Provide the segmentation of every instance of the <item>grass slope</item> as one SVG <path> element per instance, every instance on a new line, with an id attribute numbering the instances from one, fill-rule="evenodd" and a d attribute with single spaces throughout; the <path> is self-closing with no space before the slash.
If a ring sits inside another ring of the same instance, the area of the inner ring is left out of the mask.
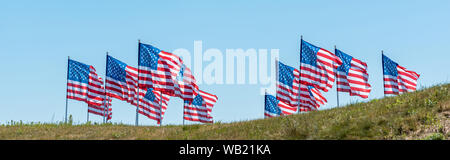
<path id="1" fill-rule="evenodd" d="M 148 127 L 139 127 L 117 124 L 109 124 L 95 125 L 87 124 L 81 125 L 59 124 L 28 124 L 14 123 L 0 126 L 0 139 L 449 139 L 450 133 L 450 84 L 445 84 L 398 96 L 371 100 L 370 102 L 353 104 L 344 107 L 303 114 L 273 118 L 223 124 L 219 123 L 203 125 Z"/>

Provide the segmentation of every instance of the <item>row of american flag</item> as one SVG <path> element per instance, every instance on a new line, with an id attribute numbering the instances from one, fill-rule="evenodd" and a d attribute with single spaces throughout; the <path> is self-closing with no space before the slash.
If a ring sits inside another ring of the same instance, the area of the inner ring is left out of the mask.
<path id="1" fill-rule="evenodd" d="M 184 102 L 183 124 L 185 120 L 207 123 L 213 123 L 213 118 L 211 114 L 213 108 L 218 99 L 216 95 L 200 90 L 190 69 L 185 65 L 180 57 L 174 54 L 159 49 L 151 45 L 138 42 L 138 67 L 133 67 L 107 54 L 106 57 L 106 77 L 104 80 L 98 76 L 94 67 L 68 58 L 66 111 L 66 123 L 67 121 L 67 99 L 71 99 L 86 102 L 88 106 L 88 112 L 103 117 L 104 123 L 112 118 L 112 99 L 117 99 L 128 103 L 136 107 L 136 125 L 138 125 L 138 114 L 143 115 L 161 124 L 171 96 L 181 98 Z"/>
<path id="2" fill-rule="evenodd" d="M 362 98 L 368 98 L 371 91 L 371 86 L 368 82 L 367 64 L 360 60 L 335 48 L 334 53 L 305 41 L 301 37 L 300 54 L 300 65 L 299 69 L 287 65 L 276 60 L 276 73 L 277 77 L 276 92 L 275 96 L 266 93 L 265 98 L 265 117 L 273 117 L 303 112 L 316 111 L 321 105 L 325 105 L 327 101 L 321 92 L 328 92 L 336 82 L 337 95 L 340 92 L 346 92 L 351 96 L 358 96 Z M 413 71 L 408 70 L 384 55 L 382 50 L 382 62 L 384 90 L 384 95 L 397 95 L 402 93 L 415 91 L 419 74 Z"/>

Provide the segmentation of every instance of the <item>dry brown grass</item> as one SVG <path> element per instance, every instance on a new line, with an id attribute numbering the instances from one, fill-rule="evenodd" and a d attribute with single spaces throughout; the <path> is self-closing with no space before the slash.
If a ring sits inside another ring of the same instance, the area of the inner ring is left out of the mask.
<path id="1" fill-rule="evenodd" d="M 450 83 L 433 87 L 419 91 L 398 96 L 371 100 L 370 102 L 353 104 L 344 107 L 302 114 L 273 118 L 223 124 L 219 123 L 200 125 L 178 126 L 171 125 L 160 127 L 154 126 L 140 127 L 118 124 L 111 124 L 93 125 L 87 124 L 81 125 L 59 124 L 30 124 L 14 123 L 0 126 L 0 139 L 36 139 L 40 140 L 57 139 L 96 140 L 153 140 L 160 139 L 164 140 L 203 139 L 320 139 L 449 139 L 450 103 Z"/>

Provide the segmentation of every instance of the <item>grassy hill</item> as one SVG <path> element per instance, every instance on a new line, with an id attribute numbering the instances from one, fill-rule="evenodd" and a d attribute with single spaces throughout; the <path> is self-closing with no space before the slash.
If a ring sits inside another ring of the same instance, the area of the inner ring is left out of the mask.
<path id="1" fill-rule="evenodd" d="M 219 123 L 202 125 L 150 127 L 139 127 L 117 124 L 111 124 L 93 125 L 89 124 L 81 125 L 59 124 L 24 124 L 16 123 L 0 126 L 0 139 L 449 139 L 450 135 L 450 84 L 445 84 L 398 96 L 371 100 L 370 102 L 353 104 L 344 107 L 309 113 L 275 118 L 223 124 Z"/>

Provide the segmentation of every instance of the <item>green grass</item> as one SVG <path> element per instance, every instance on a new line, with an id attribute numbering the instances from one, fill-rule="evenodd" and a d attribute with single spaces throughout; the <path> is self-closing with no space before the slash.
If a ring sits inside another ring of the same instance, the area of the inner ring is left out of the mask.
<path id="1" fill-rule="evenodd" d="M 50 124 L 13 122 L 0 126 L 0 139 L 170 139 L 290 139 L 413 139 L 436 140 L 449 139 L 450 121 L 450 84 L 445 84 L 432 87 L 419 91 L 398 96 L 372 100 L 366 103 L 356 103 L 343 107 L 320 111 L 282 117 L 230 123 L 216 123 L 212 124 L 183 126 L 175 125 L 169 125 L 161 127 L 153 126 L 142 126 L 138 127 L 120 124 L 90 124 L 74 125 L 70 123 Z"/>

